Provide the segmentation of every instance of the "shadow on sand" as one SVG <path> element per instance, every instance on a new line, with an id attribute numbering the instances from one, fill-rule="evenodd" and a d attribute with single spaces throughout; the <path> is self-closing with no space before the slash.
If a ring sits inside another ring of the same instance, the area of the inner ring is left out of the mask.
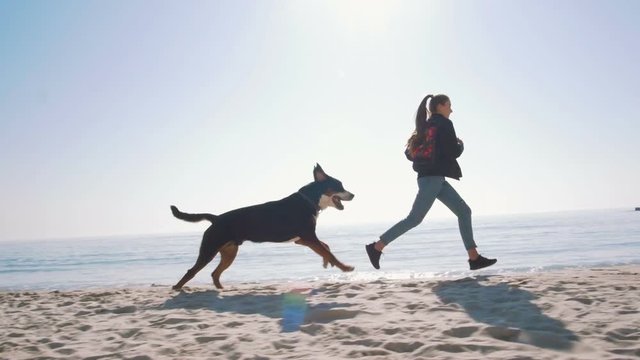
<path id="1" fill-rule="evenodd" d="M 309 304 L 307 300 L 307 293 L 295 291 L 279 294 L 259 294 L 251 293 L 227 295 L 214 290 L 205 291 L 188 293 L 184 291 L 165 301 L 161 308 L 168 309 L 207 309 L 218 313 L 257 314 L 280 320 L 282 332 L 292 332 L 300 330 L 301 326 L 310 323 L 328 323 L 335 320 L 353 318 L 360 312 L 346 309 L 352 304 L 340 303 Z"/>
<path id="2" fill-rule="evenodd" d="M 444 304 L 458 304 L 476 321 L 491 325 L 483 330 L 490 336 L 500 340 L 523 343 L 554 350 L 570 350 L 578 339 L 574 333 L 566 329 L 563 323 L 546 315 L 532 302 L 536 297 L 531 293 L 515 286 L 504 283 L 492 285 L 483 285 L 482 282 L 488 279 L 488 275 L 475 278 L 467 278 L 451 281 L 442 281 L 434 288 L 434 292 Z"/>

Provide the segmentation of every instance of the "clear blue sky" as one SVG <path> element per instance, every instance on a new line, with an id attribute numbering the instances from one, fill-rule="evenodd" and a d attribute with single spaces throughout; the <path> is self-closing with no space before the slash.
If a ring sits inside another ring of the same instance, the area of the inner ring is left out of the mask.
<path id="1" fill-rule="evenodd" d="M 342 212 L 330 208 L 320 216 L 319 226 L 375 222 L 392 224 L 407 214 L 416 191 L 415 174 L 402 154 L 418 102 L 428 93 L 445 93 L 451 97 L 454 111 L 451 117 L 466 146 L 460 161 L 464 176 L 453 184 L 478 215 L 640 206 L 640 124 L 637 106 L 640 102 L 640 2 L 636 1 L 200 1 L 0 1 L 0 212 L 0 240 L 198 231 L 197 226 L 170 217 L 170 203 L 186 211 L 219 213 L 238 207 L 282 198 L 312 180 L 312 166 L 318 162 L 357 196 Z M 437 203 L 429 217 L 452 217 L 444 206 Z"/>

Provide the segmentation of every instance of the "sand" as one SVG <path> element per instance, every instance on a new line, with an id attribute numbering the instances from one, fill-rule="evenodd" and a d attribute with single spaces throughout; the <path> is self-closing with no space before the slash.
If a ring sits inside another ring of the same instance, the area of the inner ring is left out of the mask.
<path id="1" fill-rule="evenodd" d="M 97 290 L 38 292 L 2 292 L 0 302 L 2 332 L 0 336 L 0 359 L 51 358 L 66 359 L 447 359 L 640 359 L 640 265 L 507 275 L 483 275 L 454 279 L 379 280 L 368 282 L 257 284 L 227 284 L 227 289 L 218 292 L 211 286 L 190 287 L 181 292 L 170 291 L 169 285 Z"/>

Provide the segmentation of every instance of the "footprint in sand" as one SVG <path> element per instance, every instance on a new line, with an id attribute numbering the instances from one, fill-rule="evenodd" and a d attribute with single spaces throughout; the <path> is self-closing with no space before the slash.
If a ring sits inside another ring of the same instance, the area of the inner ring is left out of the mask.
<path id="1" fill-rule="evenodd" d="M 182 332 L 185 331 L 189 331 L 194 330 L 194 327 L 192 325 L 182 324 L 184 325 L 179 325 L 172 328 L 168 328 L 170 329 Z"/>
<path id="2" fill-rule="evenodd" d="M 413 342 L 409 343 L 403 342 L 389 342 L 383 345 L 384 348 L 391 351 L 402 353 L 412 352 L 423 346 L 424 344 L 420 342 Z"/>
<path id="3" fill-rule="evenodd" d="M 176 355 L 177 351 L 173 348 L 164 348 L 160 350 L 157 352 L 161 355 L 170 356 Z"/>
<path id="4" fill-rule="evenodd" d="M 514 342 L 512 341 L 517 341 L 521 331 L 520 329 L 504 327 L 496 326 L 491 326 L 484 329 L 483 332 L 493 338 L 500 340 L 509 341 Z"/>
<path id="5" fill-rule="evenodd" d="M 574 298 L 568 298 L 565 300 L 570 301 L 574 301 L 587 305 L 591 305 L 593 302 L 593 300 L 586 298 L 572 297 Z"/>
<path id="6" fill-rule="evenodd" d="M 137 311 L 137 307 L 132 305 L 130 306 L 126 306 L 117 308 L 113 310 L 111 310 L 112 313 L 117 314 L 128 314 L 133 313 Z"/>
<path id="7" fill-rule="evenodd" d="M 398 333 L 402 331 L 402 329 L 400 328 L 388 328 L 381 330 L 387 335 L 393 335 Z"/>
<path id="8" fill-rule="evenodd" d="M 327 323 L 336 320 L 344 319 L 348 319 L 356 317 L 359 313 L 359 311 L 353 311 L 347 310 L 336 309 L 332 310 L 315 310 L 310 312 L 305 318 L 305 322 Z"/>
<path id="9" fill-rule="evenodd" d="M 368 333 L 361 328 L 356 326 L 350 326 L 347 328 L 347 332 L 351 334 L 359 336 L 366 335 Z"/>
<path id="10" fill-rule="evenodd" d="M 382 350 L 377 349 L 375 349 L 370 350 L 358 350 L 352 351 L 347 355 L 351 358 L 363 357 L 376 356 L 384 356 L 389 355 L 389 352 Z"/>
<path id="11" fill-rule="evenodd" d="M 440 351 L 451 353 L 476 352 L 477 353 L 487 354 L 491 352 L 500 350 L 500 347 L 466 344 L 468 345 L 450 344 L 439 344 L 421 351 L 417 354 L 426 353 L 434 349 Z M 532 358 L 526 357 L 522 357 L 522 359 L 530 359 Z"/>
<path id="12" fill-rule="evenodd" d="M 198 322 L 200 321 L 196 319 L 182 318 L 167 318 L 169 319 L 159 320 L 151 323 L 153 326 L 158 325 L 172 325 L 184 323 L 191 323 Z"/>
<path id="13" fill-rule="evenodd" d="M 616 312 L 620 315 L 623 315 L 638 314 L 640 311 L 633 309 L 623 309 Z"/>
<path id="14" fill-rule="evenodd" d="M 243 325 L 243 323 L 241 322 L 234 321 L 224 324 L 225 327 L 233 328 L 238 327 Z"/>
<path id="15" fill-rule="evenodd" d="M 466 326 L 462 327 L 459 327 L 453 328 L 449 330 L 444 331 L 443 334 L 449 336 L 460 338 L 470 337 L 472 335 L 477 331 L 478 331 L 479 327 L 475 326 Z"/>
<path id="16" fill-rule="evenodd" d="M 130 329 L 117 333 L 123 338 L 129 338 L 137 334 L 138 334 L 141 329 L 139 328 L 132 328 L 134 329 Z"/>
<path id="17" fill-rule="evenodd" d="M 195 338 L 196 341 L 200 344 L 202 344 L 214 341 L 220 341 L 225 340 L 229 337 L 228 336 L 222 335 L 218 336 L 200 336 Z"/>
<path id="18" fill-rule="evenodd" d="M 243 335 L 239 337 L 238 336 L 238 340 L 242 342 L 251 342 L 255 341 L 254 337 L 250 335 Z"/>
<path id="19" fill-rule="evenodd" d="M 630 349 L 632 348 L 628 349 L 617 349 L 611 350 L 611 352 L 620 355 L 636 357 L 640 357 L 640 348 Z"/>
<path id="20" fill-rule="evenodd" d="M 270 358 L 257 355 L 253 355 L 253 357 L 247 358 L 245 359 L 248 360 L 270 360 Z"/>
<path id="21" fill-rule="evenodd" d="M 418 284 L 416 283 L 405 283 L 400 285 L 402 286 L 400 287 L 404 287 L 413 288 L 418 287 Z"/>
<path id="22" fill-rule="evenodd" d="M 383 344 L 381 343 L 383 342 L 373 340 L 371 339 L 361 339 L 363 340 L 347 341 L 343 341 L 342 344 L 345 345 L 357 345 L 369 347 L 378 347 Z"/>
<path id="23" fill-rule="evenodd" d="M 57 326 L 58 328 L 62 328 L 74 325 L 78 322 L 72 321 L 66 321 L 61 323 L 60 322 Z"/>
<path id="24" fill-rule="evenodd" d="M 610 342 L 617 343 L 620 341 L 628 341 L 637 342 L 640 338 L 640 330 L 636 329 L 626 328 L 619 328 L 606 333 L 607 338 L 605 339 Z"/>
<path id="25" fill-rule="evenodd" d="M 57 349 L 65 346 L 67 344 L 56 342 L 51 342 L 46 345 L 51 349 Z"/>
<path id="26" fill-rule="evenodd" d="M 323 325 L 315 324 L 310 324 L 308 325 L 304 325 L 300 326 L 299 330 L 304 333 L 314 336 L 321 332 L 321 331 L 325 329 Z"/>
<path id="27" fill-rule="evenodd" d="M 55 351 L 63 355 L 70 355 L 76 352 L 76 350 L 69 348 L 62 348 L 57 350 Z"/>
<path id="28" fill-rule="evenodd" d="M 452 305 L 447 305 L 435 307 L 428 308 L 427 311 L 432 312 L 437 312 L 441 311 L 446 312 L 461 312 L 461 310 L 454 304 L 450 304 Z"/>
<path id="29" fill-rule="evenodd" d="M 288 350 L 295 349 L 297 341 L 293 340 L 279 340 L 281 341 L 276 341 L 272 342 L 272 344 L 277 350 L 284 349 Z"/>
<path id="30" fill-rule="evenodd" d="M 424 309 L 428 307 L 424 304 L 418 303 L 420 304 L 409 304 L 404 307 L 407 309 L 411 310 Z"/>
<path id="31" fill-rule="evenodd" d="M 460 345 L 454 344 L 438 344 L 433 348 L 436 350 L 451 353 L 460 353 L 466 351 L 464 347 Z"/>

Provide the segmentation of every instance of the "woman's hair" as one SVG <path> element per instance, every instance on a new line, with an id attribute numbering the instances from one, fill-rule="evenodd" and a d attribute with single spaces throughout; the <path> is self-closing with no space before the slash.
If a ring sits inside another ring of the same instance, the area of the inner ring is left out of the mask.
<path id="1" fill-rule="evenodd" d="M 415 129 L 408 140 L 407 147 L 412 150 L 423 144 L 425 140 L 425 134 L 427 125 L 427 121 L 436 111 L 438 105 L 442 105 L 451 100 L 445 94 L 434 95 L 436 96 L 430 94 L 423 98 L 418 107 L 415 120 Z M 428 104 L 428 114 L 427 111 L 427 103 L 430 98 L 431 100 Z"/>

